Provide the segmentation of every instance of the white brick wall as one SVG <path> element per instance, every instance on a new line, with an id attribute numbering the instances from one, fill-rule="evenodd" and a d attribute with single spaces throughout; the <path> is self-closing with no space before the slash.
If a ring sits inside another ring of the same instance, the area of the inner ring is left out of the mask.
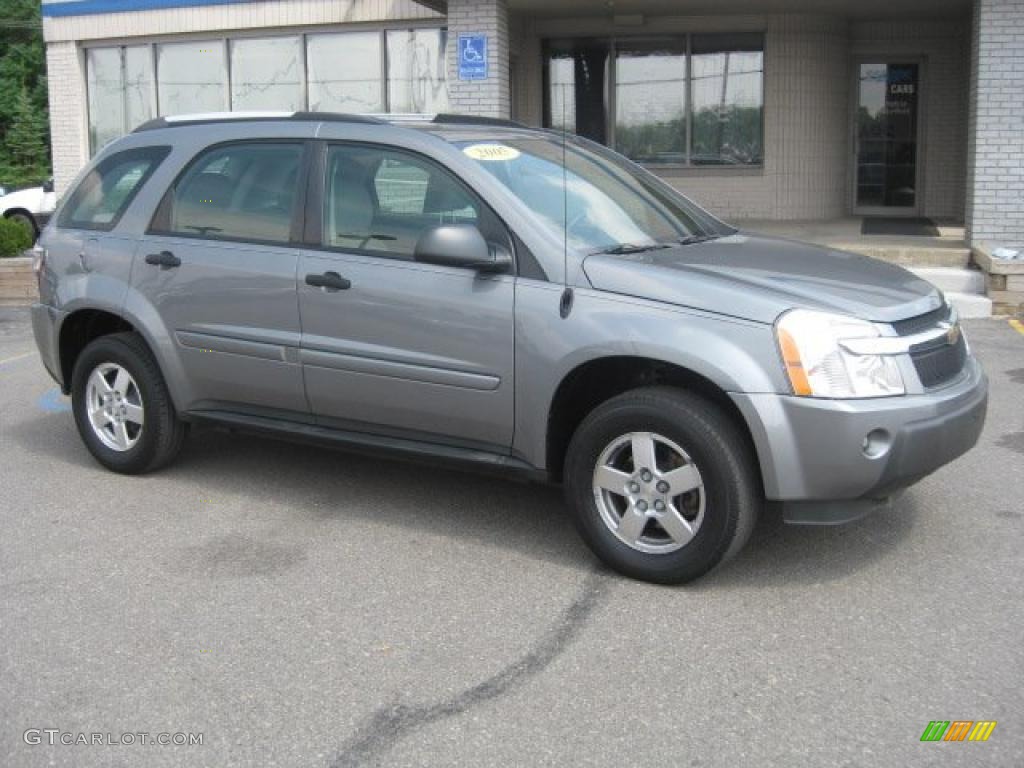
<path id="1" fill-rule="evenodd" d="M 46 48 L 49 108 L 55 190 L 61 194 L 81 168 L 88 156 L 88 140 L 86 122 L 86 108 L 83 66 L 79 49 L 73 42 L 48 43 Z"/>
<path id="2" fill-rule="evenodd" d="M 973 244 L 982 242 L 1024 244 L 1024 0 L 975 0 L 972 34 L 966 220 L 968 241 Z"/>
<path id="3" fill-rule="evenodd" d="M 509 118 L 511 111 L 509 22 L 506 0 L 449 0 L 448 5 L 448 77 L 451 108 L 453 112 L 500 118 Z M 458 35 L 483 34 L 488 37 L 488 77 L 484 80 L 462 81 L 458 80 Z"/>

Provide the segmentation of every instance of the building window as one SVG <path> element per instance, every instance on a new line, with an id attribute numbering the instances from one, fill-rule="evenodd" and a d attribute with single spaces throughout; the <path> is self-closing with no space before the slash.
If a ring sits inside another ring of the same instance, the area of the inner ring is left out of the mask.
<path id="1" fill-rule="evenodd" d="M 758 33 L 690 35 L 655 40 L 591 39 L 546 42 L 545 60 L 545 122 L 546 126 L 569 130 L 620 151 L 639 163 L 669 165 L 761 165 L 763 161 L 763 36 Z"/>
<path id="2" fill-rule="evenodd" d="M 234 110 L 326 111 L 356 113 L 434 113 L 449 110 L 446 68 L 447 31 L 433 28 L 322 33 L 224 40 L 201 40 L 86 49 L 90 143 L 92 153 L 154 116 Z"/>
<path id="3" fill-rule="evenodd" d="M 180 114 L 225 111 L 228 107 L 227 70 L 223 40 L 160 44 L 156 46 L 157 54 L 157 70 L 158 100 L 161 114 Z"/>
<path id="4" fill-rule="evenodd" d="M 230 43 L 231 57 L 230 77 L 231 83 L 231 107 L 235 110 L 299 110 L 303 109 L 301 49 L 301 38 L 295 36 L 235 40 Z"/>
<path id="5" fill-rule="evenodd" d="M 87 86 L 91 147 L 97 149 L 155 115 L 153 84 L 153 64 L 149 46 L 142 45 L 88 50 L 87 55 L 88 80 Z"/>
<path id="6" fill-rule="evenodd" d="M 378 32 L 356 32 L 354 33 L 320 34 L 308 36 L 306 50 L 309 87 L 309 108 L 314 111 L 329 111 L 359 113 L 376 113 L 385 111 L 382 80 L 382 52 L 381 37 Z"/>
<path id="7" fill-rule="evenodd" d="M 387 86 L 389 111 L 397 113 L 433 113 L 449 111 L 449 103 L 446 76 L 446 54 L 447 32 L 442 29 L 414 29 L 410 30 L 390 30 L 386 33 L 387 45 Z"/>

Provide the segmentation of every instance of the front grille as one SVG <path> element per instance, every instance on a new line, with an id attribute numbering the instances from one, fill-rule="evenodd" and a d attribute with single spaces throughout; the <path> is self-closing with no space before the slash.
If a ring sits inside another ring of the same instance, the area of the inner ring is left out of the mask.
<path id="1" fill-rule="evenodd" d="M 911 347 L 910 354 L 922 384 L 926 388 L 937 387 L 954 379 L 962 370 L 966 361 L 967 351 L 965 340 L 961 332 L 953 345 L 949 344 L 945 337 Z"/>

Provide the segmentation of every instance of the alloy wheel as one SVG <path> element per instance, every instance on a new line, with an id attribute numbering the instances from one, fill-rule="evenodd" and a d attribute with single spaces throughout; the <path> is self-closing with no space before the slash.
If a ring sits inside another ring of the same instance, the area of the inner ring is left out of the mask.
<path id="1" fill-rule="evenodd" d="M 602 521 L 618 539 L 633 549 L 650 554 L 665 554 L 679 550 L 694 538 L 704 519 L 706 497 L 701 473 L 688 454 L 676 443 L 661 435 L 651 432 L 632 432 L 616 438 L 600 453 L 593 475 L 593 494 Z"/>
<path id="2" fill-rule="evenodd" d="M 128 451 L 136 445 L 142 433 L 145 415 L 141 393 L 135 380 L 126 369 L 115 363 L 103 363 L 94 368 L 88 379 L 86 389 L 86 407 L 90 424 L 95 435 L 106 447 L 119 452 Z"/>

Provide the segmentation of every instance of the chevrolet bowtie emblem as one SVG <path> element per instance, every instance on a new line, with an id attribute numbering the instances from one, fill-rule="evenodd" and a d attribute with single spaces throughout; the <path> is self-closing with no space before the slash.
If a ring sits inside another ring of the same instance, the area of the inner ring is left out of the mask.
<path id="1" fill-rule="evenodd" d="M 941 328 L 946 329 L 946 341 L 948 345 L 954 345 L 958 342 L 960 335 L 960 329 L 959 325 L 944 321 L 937 324 Z"/>

